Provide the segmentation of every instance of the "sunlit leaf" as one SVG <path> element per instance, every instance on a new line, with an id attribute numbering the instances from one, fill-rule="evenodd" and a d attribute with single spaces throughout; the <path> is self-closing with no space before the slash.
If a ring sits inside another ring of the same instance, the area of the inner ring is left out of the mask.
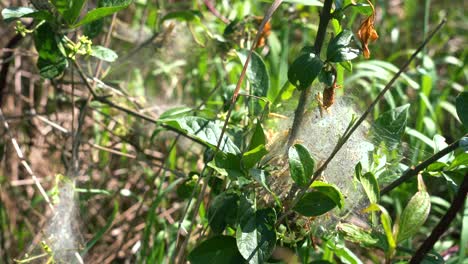
<path id="1" fill-rule="evenodd" d="M 294 207 L 293 210 L 301 214 L 302 215 L 310 217 L 314 216 L 318 216 L 326 213 L 336 207 L 337 205 L 334 200 L 329 197 L 328 195 L 323 193 L 319 191 L 310 191 L 303 196 Z"/>
<path id="2" fill-rule="evenodd" d="M 304 145 L 298 144 L 294 144 L 296 145 L 290 147 L 288 152 L 288 156 L 289 166 L 291 176 L 295 183 L 302 187 L 307 187 L 308 183 L 312 176 L 314 171 L 315 162 L 310 153 L 308 149 Z"/>
<path id="3" fill-rule="evenodd" d="M 288 79 L 297 89 L 301 90 L 305 89 L 311 85 L 318 75 L 322 69 L 323 63 L 317 55 L 312 52 L 303 51 L 294 61 L 289 68 L 288 73 Z"/>
<path id="4" fill-rule="evenodd" d="M 276 244 L 276 230 L 275 232 L 276 214 L 272 208 L 268 208 L 255 211 L 249 211 L 245 214 L 242 217 L 236 232 L 237 247 L 244 258 L 248 260 L 248 263 L 255 263 L 253 264 L 265 263 L 270 256 Z"/>

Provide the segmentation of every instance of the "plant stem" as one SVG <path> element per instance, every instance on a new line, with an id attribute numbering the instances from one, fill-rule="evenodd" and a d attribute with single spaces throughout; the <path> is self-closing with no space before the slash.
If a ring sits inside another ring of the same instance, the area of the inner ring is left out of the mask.
<path id="1" fill-rule="evenodd" d="M 287 149 L 292 145 L 297 136 L 298 130 L 302 123 L 305 111 L 305 107 L 310 93 L 310 87 L 309 87 L 301 91 L 301 93 L 297 107 L 295 111 L 293 123 L 290 132 L 288 142 Z M 332 0 L 325 0 L 324 5 L 322 11 L 320 15 L 320 20 L 315 42 L 314 45 L 315 55 L 320 56 L 321 49 L 326 35 L 326 31 L 331 15 Z"/>
<path id="2" fill-rule="evenodd" d="M 413 167 L 405 171 L 402 175 L 402 176 L 397 179 L 384 188 L 382 189 L 381 194 L 382 195 L 386 194 L 412 177 L 418 175 L 418 173 L 426 168 L 431 164 L 444 156 L 458 148 L 460 140 L 459 138 L 458 140 L 452 143 L 452 144 L 441 150 L 435 154 L 419 164 L 415 167 Z M 468 136 L 468 133 L 467 135 L 464 136 Z"/>
<path id="3" fill-rule="evenodd" d="M 468 191 L 468 174 L 465 174 L 463 181 L 460 186 L 457 193 L 448 210 L 434 229 L 430 235 L 423 243 L 415 253 L 410 261 L 411 264 L 421 263 L 427 253 L 432 249 L 434 245 L 439 239 L 442 234 L 449 228 L 450 224 L 453 220 L 458 212 L 461 208 L 466 200 L 466 198 Z"/>

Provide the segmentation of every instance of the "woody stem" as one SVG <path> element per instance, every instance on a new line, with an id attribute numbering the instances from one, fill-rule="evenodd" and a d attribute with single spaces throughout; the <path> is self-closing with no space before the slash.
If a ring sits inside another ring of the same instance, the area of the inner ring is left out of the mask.
<path id="1" fill-rule="evenodd" d="M 314 46 L 315 55 L 320 56 L 321 49 L 324 41 L 328 24 L 331 18 L 331 14 L 332 0 L 325 0 L 324 5 L 322 11 L 320 15 L 320 20 L 315 42 Z M 295 111 L 294 117 L 293 124 L 290 131 L 288 142 L 288 149 L 292 144 L 297 136 L 298 130 L 302 123 L 304 115 L 306 103 L 308 98 L 310 94 L 310 87 L 309 87 L 301 91 L 301 93 L 297 107 Z"/>

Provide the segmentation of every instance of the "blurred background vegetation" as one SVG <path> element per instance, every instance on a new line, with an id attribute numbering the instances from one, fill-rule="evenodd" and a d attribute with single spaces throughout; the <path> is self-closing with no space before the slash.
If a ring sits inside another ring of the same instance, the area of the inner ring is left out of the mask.
<path id="1" fill-rule="evenodd" d="M 199 173 L 203 165 L 203 150 L 191 141 L 182 139 L 175 143 L 176 134 L 97 102 L 91 102 L 83 123 L 79 155 L 80 165 L 77 177 L 78 199 L 78 228 L 87 251 L 86 263 L 133 263 L 140 261 L 162 264 L 175 249 L 178 223 L 196 181 L 192 178 Z M 229 22 L 235 20 L 245 21 L 247 16 L 263 16 L 271 1 L 176 1 L 138 0 L 116 15 L 105 18 L 83 28 L 82 34 L 88 35 L 94 43 L 109 47 L 120 55 L 116 62 L 104 63 L 96 72 L 97 60 L 79 60 L 81 67 L 89 76 L 98 76 L 104 83 L 99 88 L 106 92 L 110 85 L 122 95 L 111 99 L 156 119 L 166 110 L 181 106 L 197 108 L 196 115 L 222 120 L 242 67 L 232 48 L 244 47 L 254 36 L 257 25 L 253 19 L 248 28 L 230 39 L 223 35 Z M 454 104 L 456 96 L 466 89 L 468 75 L 466 41 L 468 23 L 465 14 L 467 1 L 414 0 L 376 0 L 375 4 L 377 13 L 375 25 L 380 38 L 370 46 L 371 60 L 360 58 L 354 63 L 352 73 L 341 71 L 338 82 L 344 86 L 338 92 L 352 99 L 358 109 L 366 107 L 430 31 L 446 16 L 447 23 L 385 98 L 373 112 L 374 118 L 384 111 L 407 104 L 411 105 L 407 128 L 403 137 L 406 147 L 398 151 L 398 157 L 407 165 L 414 165 L 465 134 L 456 113 Z M 69 131 L 77 126 L 79 100 L 74 104 L 72 98 L 86 100 L 87 91 L 76 73 L 69 70 L 62 77 L 52 81 L 41 79 L 36 68 L 37 53 L 30 38 L 26 36 L 14 50 L 14 55 L 3 59 L 1 63 L 10 62 L 6 85 L 2 91 L 2 109 L 11 131 L 45 190 L 52 192 L 57 174 L 67 172 L 72 146 Z M 29 251 L 28 247 L 41 239 L 41 230 L 47 223 L 50 212 L 26 171 L 22 167 L 5 129 L 0 129 L 0 262 L 7 263 Z M 309 1 L 286 1 L 271 19 L 271 32 L 264 47 L 259 50 L 269 70 L 271 81 L 270 93 L 276 94 L 285 87 L 290 93 L 270 110 L 281 115 L 291 112 L 299 95 L 287 83 L 287 69 L 302 47 L 313 43 L 319 20 L 317 6 L 300 3 Z M 435 174 L 425 179 L 432 202 L 432 212 L 415 243 L 424 239 L 448 208 L 455 192 L 446 181 L 458 181 L 461 175 Z M 468 217 L 466 208 L 464 215 L 459 215 L 434 248 L 451 264 L 461 260 L 462 233 L 468 237 Z M 415 179 L 382 198 L 383 203 L 392 215 L 399 213 L 417 188 Z M 13 23 L 0 22 L 0 45 L 2 54 L 8 52 L 7 43 L 16 35 Z M 356 32 L 363 17 L 350 11 L 342 24 Z M 379 254 L 353 248 L 354 253 L 379 264 Z M 27 1 L 1 0 L 0 8 L 31 5 Z M 254 114 L 238 111 L 232 116 L 233 131 L 244 115 Z M 188 248 L 192 248 L 201 233 L 194 232 Z M 198 229 L 207 221 L 202 207 Z M 89 9 L 107 1 L 88 1 Z M 328 38 L 334 30 L 330 24 Z M 72 124 L 72 108 L 75 116 Z"/>

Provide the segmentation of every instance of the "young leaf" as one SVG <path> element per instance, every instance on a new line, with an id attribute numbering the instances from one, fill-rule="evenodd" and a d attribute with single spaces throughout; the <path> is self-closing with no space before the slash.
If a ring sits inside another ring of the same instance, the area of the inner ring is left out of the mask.
<path id="1" fill-rule="evenodd" d="M 394 148 L 398 145 L 405 130 L 408 116 L 409 104 L 404 105 L 383 113 L 378 117 L 375 123 L 376 138 L 381 141 L 386 141 L 388 148 Z"/>
<path id="2" fill-rule="evenodd" d="M 258 264 L 266 262 L 270 256 L 276 244 L 276 232 L 275 230 L 276 214 L 273 208 L 267 208 L 266 209 L 262 209 L 255 212 L 249 211 L 244 215 L 242 217 L 236 232 L 236 239 L 238 248 L 242 256 L 250 263 Z"/>
<path id="3" fill-rule="evenodd" d="M 420 189 L 410 200 L 400 216 L 399 226 L 396 232 L 397 242 L 400 242 L 407 239 L 416 233 L 426 220 L 429 214 L 431 205 L 430 196 L 425 189 L 422 182 L 422 177 L 419 175 L 418 177 Z"/>
<path id="4" fill-rule="evenodd" d="M 92 49 L 91 56 L 95 57 L 102 60 L 109 62 L 111 62 L 115 61 L 118 57 L 117 53 L 114 51 L 108 48 L 101 46 L 97 45 L 95 46 L 93 45 L 91 49 Z"/>
<path id="5" fill-rule="evenodd" d="M 458 116 L 463 125 L 468 129 L 468 91 L 464 91 L 457 96 L 456 101 L 456 108 Z"/>
<path id="6" fill-rule="evenodd" d="M 336 207 L 336 202 L 327 195 L 319 191 L 313 191 L 305 194 L 298 202 L 294 207 L 293 210 L 305 216 L 309 217 L 322 215 Z"/>
<path id="7" fill-rule="evenodd" d="M 291 176 L 295 183 L 302 187 L 307 187 L 309 181 L 313 174 L 314 170 L 315 162 L 310 153 L 308 149 L 304 146 L 300 144 L 296 144 L 290 147 L 288 152 L 288 156 L 289 166 Z"/>
<path id="8" fill-rule="evenodd" d="M 322 69 L 323 63 L 317 55 L 312 52 L 303 51 L 295 60 L 290 67 L 288 71 L 288 78 L 291 83 L 299 90 L 303 90 L 310 86 L 316 78 Z"/>
<path id="9" fill-rule="evenodd" d="M 193 264 L 211 264 L 226 263 L 231 264 L 240 263 L 244 263 L 245 261 L 242 256 L 239 252 L 236 245 L 236 240 L 234 237 L 226 236 L 216 236 L 204 241 L 191 251 L 187 259 Z"/>
<path id="10" fill-rule="evenodd" d="M 246 72 L 246 76 L 252 88 L 253 95 L 260 97 L 266 97 L 270 86 L 270 77 L 268 71 L 264 62 L 260 55 L 255 52 L 253 52 Z M 244 66 L 245 63 L 250 50 L 245 49 L 243 49 L 236 53 Z M 260 101 L 256 100 L 255 109 L 257 113 L 261 111 L 261 106 Z"/>
<path id="11" fill-rule="evenodd" d="M 396 243 L 395 238 L 392 232 L 392 224 L 390 216 L 388 212 L 384 207 L 379 205 L 375 203 L 374 203 L 364 210 L 364 212 L 380 211 L 381 213 L 380 218 L 387 240 L 388 245 L 389 247 L 387 252 L 387 255 L 392 256 L 396 248 Z"/>
<path id="12" fill-rule="evenodd" d="M 326 194 L 329 198 L 333 200 L 337 206 L 341 209 L 344 207 L 344 197 L 343 195 L 335 185 L 327 183 L 320 181 L 314 181 L 310 187 L 314 189 L 315 190 L 319 191 L 324 194 Z"/>
<path id="13" fill-rule="evenodd" d="M 366 193 L 368 198 L 371 203 L 376 203 L 379 201 L 380 197 L 380 192 L 377 180 L 372 172 L 368 172 L 360 176 L 360 181 Z"/>
<path id="14" fill-rule="evenodd" d="M 75 23 L 79 16 L 87 0 L 73 0 L 72 2 L 71 0 L 71 5 L 69 7 L 63 14 L 64 19 L 65 19 L 68 24 L 72 24 Z"/>
<path id="15" fill-rule="evenodd" d="M 266 145 L 266 139 L 264 131 L 260 121 L 257 121 L 254 132 L 250 141 L 249 147 L 248 150 L 251 150 L 259 146 L 260 145 Z"/>
<path id="16" fill-rule="evenodd" d="M 353 38 L 353 34 L 350 30 L 346 30 L 341 31 L 337 36 L 330 41 L 327 50 L 327 60 L 331 62 L 339 62 L 348 61 L 352 60 L 358 56 L 360 52 L 359 49 L 353 48 L 349 46 Z"/>
<path id="17" fill-rule="evenodd" d="M 207 212 L 207 216 L 209 221 L 209 224 L 214 233 L 221 234 L 224 230 L 228 224 L 235 224 L 235 219 L 237 219 L 238 206 L 239 200 L 239 195 L 234 193 L 228 193 L 224 192 L 217 196 L 216 197 L 211 204 Z"/>

